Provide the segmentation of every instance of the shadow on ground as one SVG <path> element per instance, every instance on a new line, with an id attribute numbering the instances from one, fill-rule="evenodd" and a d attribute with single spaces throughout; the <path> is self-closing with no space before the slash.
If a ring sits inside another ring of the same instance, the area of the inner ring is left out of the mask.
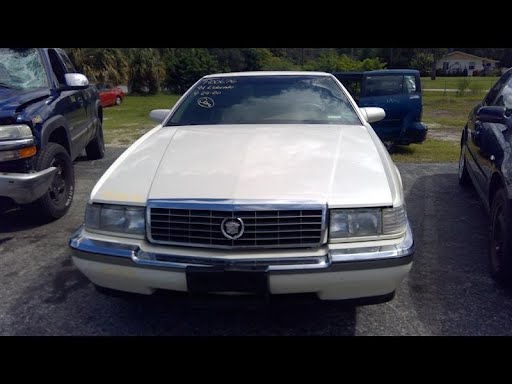
<path id="1" fill-rule="evenodd" d="M 472 188 L 466 189 L 459 188 L 456 172 L 444 173 L 435 172 L 435 164 L 431 170 L 416 178 L 407 192 L 408 213 L 413 227 L 417 249 L 412 270 L 407 280 L 410 294 L 416 312 L 421 322 L 429 325 L 433 335 L 512 335 L 512 309 L 511 292 L 496 285 L 490 276 L 488 266 L 488 217 L 476 193 Z"/>

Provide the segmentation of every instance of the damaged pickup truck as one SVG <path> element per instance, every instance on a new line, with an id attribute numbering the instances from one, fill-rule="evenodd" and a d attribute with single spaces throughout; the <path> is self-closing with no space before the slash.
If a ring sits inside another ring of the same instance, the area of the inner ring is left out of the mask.
<path id="1" fill-rule="evenodd" d="M 102 110 L 96 88 L 89 85 L 88 79 L 84 75 L 77 73 L 71 61 L 63 50 L 50 48 L 0 48 L 0 206 L 16 204 L 21 205 L 33 203 L 45 217 L 51 220 L 61 217 L 66 214 L 72 202 L 74 191 L 74 176 L 73 161 L 85 149 L 88 159 L 98 159 L 104 157 L 104 146 L 102 126 Z"/>

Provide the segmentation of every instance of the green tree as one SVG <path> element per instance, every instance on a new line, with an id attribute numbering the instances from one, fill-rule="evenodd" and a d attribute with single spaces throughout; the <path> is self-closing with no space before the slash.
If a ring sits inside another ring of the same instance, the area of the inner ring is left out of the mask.
<path id="1" fill-rule="evenodd" d="M 208 51 L 210 55 L 216 59 L 218 63 L 218 70 L 224 72 L 234 72 L 245 71 L 247 66 L 243 49 L 239 48 L 209 48 Z"/>
<path id="2" fill-rule="evenodd" d="M 266 71 L 286 71 L 297 70 L 301 68 L 297 65 L 293 64 L 292 62 L 284 57 L 275 56 L 270 50 L 261 50 L 259 59 L 260 69 Z"/>
<path id="3" fill-rule="evenodd" d="M 432 81 L 436 79 L 436 65 L 437 61 L 443 57 L 448 51 L 448 49 L 446 48 L 426 48 L 425 50 L 421 50 L 424 52 L 431 53 L 433 58 L 432 63 L 430 75 Z"/>
<path id="4" fill-rule="evenodd" d="M 91 82 L 96 82 L 109 83 L 117 85 L 126 82 L 128 75 L 128 61 L 126 55 L 121 49 L 115 48 L 67 48 L 66 51 L 78 71 L 85 74 Z"/>
<path id="5" fill-rule="evenodd" d="M 183 93 L 192 85 L 203 76 L 209 74 L 214 73 L 219 71 L 219 66 L 217 60 L 204 48 L 174 48 L 168 50 L 165 54 L 163 59 L 166 71 L 165 84 L 168 89 L 174 92 Z"/>
<path id="6" fill-rule="evenodd" d="M 344 54 L 340 55 L 332 52 L 320 55 L 318 58 L 308 61 L 303 68 L 307 70 L 331 72 L 348 71 L 357 71 L 366 70 L 381 69 L 385 67 L 386 63 L 380 61 L 380 58 L 376 57 L 372 58 L 367 58 L 361 61 L 356 60 Z"/>
<path id="7" fill-rule="evenodd" d="M 142 94 L 146 93 L 151 94 L 156 94 L 160 89 L 160 83 L 164 75 L 164 70 L 159 53 L 154 48 L 131 48 L 129 51 L 129 78 L 128 87 L 131 93 L 135 93 Z"/>
<path id="8" fill-rule="evenodd" d="M 410 62 L 409 66 L 411 69 L 415 69 L 419 70 L 422 76 L 427 76 L 431 70 L 434 59 L 432 53 L 418 52 L 413 57 Z"/>

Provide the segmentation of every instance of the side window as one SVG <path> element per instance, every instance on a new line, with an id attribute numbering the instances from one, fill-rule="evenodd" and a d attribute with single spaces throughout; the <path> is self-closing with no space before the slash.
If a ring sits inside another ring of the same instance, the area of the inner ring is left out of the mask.
<path id="1" fill-rule="evenodd" d="M 415 76 L 405 75 L 404 77 L 403 88 L 404 94 L 407 94 L 416 93 L 417 89 L 416 85 L 416 81 Z"/>
<path id="2" fill-rule="evenodd" d="M 58 55 L 55 50 L 52 49 L 48 51 L 51 66 L 55 77 L 58 81 L 60 85 L 64 85 L 66 84 L 65 79 L 65 69 L 62 65 L 61 60 L 60 61 Z"/>
<path id="3" fill-rule="evenodd" d="M 401 76 L 366 76 L 366 83 L 365 96 L 379 96 L 398 95 L 402 94 L 404 77 L 400 75 Z"/>
<path id="4" fill-rule="evenodd" d="M 340 81 L 342 82 L 342 83 L 347 90 L 349 92 L 356 102 L 359 100 L 361 91 L 361 84 L 362 80 L 360 79 L 345 79 Z"/>
<path id="5" fill-rule="evenodd" d="M 67 74 L 68 73 L 75 73 L 76 71 L 71 61 L 67 55 L 63 52 L 60 52 L 60 56 L 65 66 Z"/>
<path id="6" fill-rule="evenodd" d="M 510 72 L 499 79 L 496 83 L 491 89 L 488 93 L 483 102 L 483 105 L 490 106 L 497 105 L 495 104 L 496 102 L 499 94 L 500 94 L 503 87 L 506 82 L 510 79 L 512 72 Z"/>
<path id="7" fill-rule="evenodd" d="M 498 94 L 497 98 L 494 104 L 494 105 L 499 106 L 505 106 L 508 110 L 512 110 L 512 77 L 509 77 L 508 81 L 507 82 L 502 88 Z"/>

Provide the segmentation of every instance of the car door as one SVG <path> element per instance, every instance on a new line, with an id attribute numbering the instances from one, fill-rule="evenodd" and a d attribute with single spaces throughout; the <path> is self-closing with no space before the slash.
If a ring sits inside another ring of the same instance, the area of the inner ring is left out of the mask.
<path id="1" fill-rule="evenodd" d="M 55 78 L 57 82 L 56 86 L 60 91 L 60 95 L 57 101 L 56 111 L 61 115 L 65 117 L 69 127 L 70 140 L 72 145 L 72 153 L 74 148 L 83 148 L 87 140 L 86 134 L 87 132 L 86 127 L 87 117 L 85 109 L 85 101 L 82 93 L 75 90 L 66 90 L 66 86 L 65 75 L 68 71 L 64 65 L 60 56 L 55 49 L 49 49 L 48 54 L 52 70 Z"/>
<path id="2" fill-rule="evenodd" d="M 84 137 L 84 141 L 87 143 L 94 137 L 95 133 L 94 121 L 95 121 L 95 109 L 93 94 L 93 90 L 90 85 L 88 88 L 82 89 L 76 91 L 77 96 L 82 100 L 82 106 L 84 119 L 82 128 L 82 136 Z M 69 58 L 64 51 L 59 49 L 58 52 L 65 67 L 68 73 L 76 73 L 76 69 Z"/>
<path id="3" fill-rule="evenodd" d="M 360 107 L 380 107 L 384 109 L 386 114 L 385 118 L 378 122 L 372 123 L 372 126 L 379 137 L 384 141 L 393 141 L 399 138 L 402 132 L 403 120 L 408 113 L 409 95 L 403 92 L 404 78 L 403 74 L 375 74 L 367 73 L 364 78 L 361 98 L 359 104 Z"/>
<path id="4" fill-rule="evenodd" d="M 468 136 L 466 145 L 469 153 L 467 157 L 468 164 L 476 181 L 476 187 L 487 197 L 487 191 L 493 171 L 495 161 L 497 157 L 502 156 L 503 149 L 500 144 L 503 134 L 502 132 L 505 127 L 501 124 L 491 123 L 485 123 L 478 120 L 477 115 L 477 111 L 483 106 L 504 106 L 506 101 L 510 105 L 510 96 L 512 93 L 512 72 L 506 72 L 491 89 L 482 102 L 475 107 L 469 116 L 467 128 Z"/>

